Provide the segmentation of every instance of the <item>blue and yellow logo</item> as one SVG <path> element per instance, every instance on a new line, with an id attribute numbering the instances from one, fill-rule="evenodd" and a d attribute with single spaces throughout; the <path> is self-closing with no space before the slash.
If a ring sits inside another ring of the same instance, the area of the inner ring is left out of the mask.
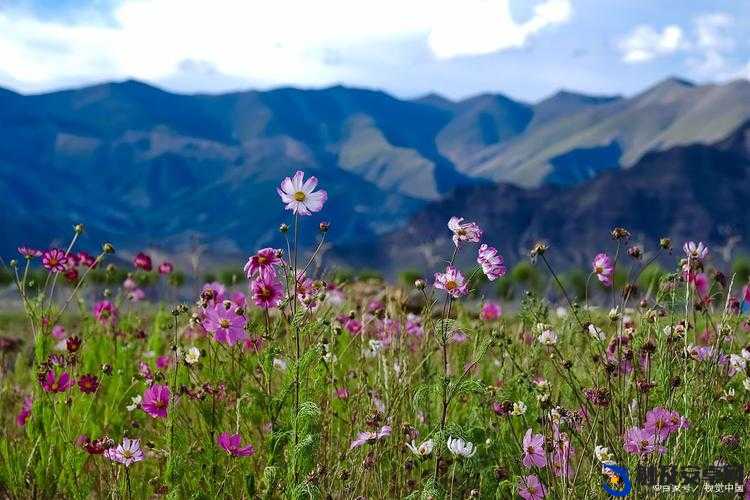
<path id="1" fill-rule="evenodd" d="M 603 472 L 605 472 L 606 478 L 602 486 L 604 491 L 615 497 L 625 497 L 631 492 L 632 488 L 628 470 L 626 468 L 612 464 L 603 464 Z"/>

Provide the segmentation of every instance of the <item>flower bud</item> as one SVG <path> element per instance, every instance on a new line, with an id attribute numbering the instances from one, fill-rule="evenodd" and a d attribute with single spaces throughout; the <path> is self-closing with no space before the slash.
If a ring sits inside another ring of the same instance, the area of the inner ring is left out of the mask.
<path id="1" fill-rule="evenodd" d="M 330 227 L 330 223 L 326 221 L 322 221 L 324 222 L 320 222 L 319 227 L 320 232 L 322 233 L 326 233 L 329 229 Z"/>
<path id="2" fill-rule="evenodd" d="M 284 234 L 288 233 L 289 229 L 289 226 L 286 224 L 284 223 L 279 226 L 279 231 L 283 234 Z"/>
<path id="3" fill-rule="evenodd" d="M 671 250 L 671 240 L 668 238 L 661 238 L 659 242 L 660 247 L 665 250 Z"/>
<path id="4" fill-rule="evenodd" d="M 74 232 L 78 235 L 84 234 L 83 233 L 85 228 L 84 225 L 79 223 L 74 226 Z"/>
<path id="5" fill-rule="evenodd" d="M 414 285 L 417 290 L 423 290 L 426 288 L 426 284 L 425 280 L 424 280 L 420 278 L 420 279 L 415 280 Z"/>
<path id="6" fill-rule="evenodd" d="M 102 245 L 102 252 L 106 254 L 114 254 L 115 250 L 112 244 L 107 242 Z"/>

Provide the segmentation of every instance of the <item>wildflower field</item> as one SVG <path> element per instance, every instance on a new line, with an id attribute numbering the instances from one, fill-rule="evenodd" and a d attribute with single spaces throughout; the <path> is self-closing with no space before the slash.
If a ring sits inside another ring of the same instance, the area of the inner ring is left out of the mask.
<path id="1" fill-rule="evenodd" d="M 528 253 L 535 270 L 551 284 L 547 293 L 524 290 L 506 303 L 495 296 L 491 283 L 503 280 L 509 265 L 492 245 L 504 235 L 485 234 L 478 225 L 455 216 L 445 223 L 454 244 L 442 267 L 407 284 L 388 286 L 382 280 L 320 274 L 314 264 L 332 223 L 312 226 L 307 215 L 325 211 L 327 193 L 301 171 L 279 184 L 279 215 L 289 217 L 278 233 L 278 247 L 255 250 L 236 270 L 248 279 L 231 287 L 214 282 L 196 284 L 192 301 L 177 302 L 178 268 L 139 252 L 123 276 L 115 247 L 105 242 L 99 252 L 88 253 L 76 245 L 85 227 L 77 225 L 67 248 L 18 248 L 19 255 L 3 264 L 18 293 L 20 307 L 0 313 L 3 429 L 0 439 L 0 496 L 7 498 L 466 498 L 580 499 L 630 495 L 637 498 L 750 498 L 750 482 L 741 466 L 750 464 L 750 381 L 748 377 L 750 288 L 746 277 L 717 267 L 711 251 L 704 243 L 657 241 L 649 249 L 630 244 L 627 228 L 601 228 L 612 233 L 612 246 L 591 258 L 582 293 L 574 293 L 550 261 L 555 247 L 539 242 Z M 699 481 L 680 473 L 661 482 L 673 486 L 669 492 L 641 484 L 635 471 L 648 466 L 698 468 Z M 659 261 L 674 266 L 643 286 L 642 276 Z M 728 480 L 708 479 L 711 471 L 740 471 Z M 474 267 L 457 266 L 469 254 Z"/>

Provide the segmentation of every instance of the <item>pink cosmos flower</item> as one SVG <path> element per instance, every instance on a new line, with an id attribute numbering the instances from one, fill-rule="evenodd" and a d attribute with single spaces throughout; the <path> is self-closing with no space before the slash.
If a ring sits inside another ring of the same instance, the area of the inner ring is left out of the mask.
<path id="1" fill-rule="evenodd" d="M 481 266 L 484 273 L 491 282 L 505 275 L 506 273 L 506 269 L 503 258 L 494 247 L 490 247 L 486 244 L 482 244 L 479 249 L 478 254 L 477 261 Z"/>
<path id="2" fill-rule="evenodd" d="M 132 440 L 124 437 L 122 444 L 115 447 L 109 448 L 103 452 L 103 456 L 108 459 L 122 464 L 128 467 L 133 464 L 144 460 L 145 457 L 140 446 L 140 440 Z"/>
<path id="3" fill-rule="evenodd" d="M 65 328 L 61 325 L 55 325 L 52 329 L 52 335 L 55 339 L 59 340 L 63 340 L 66 336 L 66 332 Z"/>
<path id="4" fill-rule="evenodd" d="M 349 393 L 348 389 L 344 387 L 340 387 L 335 389 L 336 397 L 342 400 L 345 400 L 349 398 Z"/>
<path id="5" fill-rule="evenodd" d="M 525 500 L 540 500 L 546 497 L 547 492 L 546 488 L 536 475 L 528 475 L 530 476 L 525 476 L 520 479 L 520 483 L 518 489 L 518 494 Z"/>
<path id="6" fill-rule="evenodd" d="M 64 272 L 69 261 L 69 258 L 62 249 L 54 248 L 43 253 L 42 258 L 42 264 L 45 269 L 52 272 Z"/>
<path id="7" fill-rule="evenodd" d="M 610 257 L 604 253 L 597 254 L 592 263 L 593 270 L 599 280 L 604 286 L 608 287 L 612 286 L 615 267 Z"/>
<path id="8" fill-rule="evenodd" d="M 492 321 L 498 319 L 502 314 L 502 308 L 500 304 L 493 302 L 486 302 L 482 307 L 480 313 L 480 318 L 485 321 Z"/>
<path id="9" fill-rule="evenodd" d="M 362 323 L 358 320 L 354 319 L 347 319 L 344 323 L 344 327 L 350 334 L 354 335 L 358 335 L 361 331 L 363 327 Z"/>
<path id="10" fill-rule="evenodd" d="M 274 308 L 279 306 L 284 294 L 283 286 L 277 278 L 275 273 L 264 271 L 251 283 L 251 293 L 255 304 L 259 307 L 266 309 Z"/>
<path id="11" fill-rule="evenodd" d="M 201 296 L 206 296 L 210 295 L 210 301 L 208 302 L 219 303 L 224 300 L 226 289 L 221 283 L 217 282 L 205 283 L 201 292 Z"/>
<path id="12" fill-rule="evenodd" d="M 147 271 L 152 271 L 152 262 L 151 257 L 146 254 L 140 251 L 135 257 L 133 262 L 135 267 L 142 270 Z"/>
<path id="13" fill-rule="evenodd" d="M 27 259 L 32 259 L 36 257 L 42 256 L 43 252 L 40 250 L 25 246 L 21 246 L 17 248 L 20 255 L 21 255 Z"/>
<path id="14" fill-rule="evenodd" d="M 111 325 L 117 321 L 119 311 L 115 305 L 108 300 L 103 300 L 96 303 L 93 308 L 93 314 L 99 323 L 106 325 Z"/>
<path id="15" fill-rule="evenodd" d="M 135 288 L 128 293 L 128 299 L 133 302 L 138 302 L 144 299 L 145 299 L 145 292 L 140 288 Z"/>
<path id="16" fill-rule="evenodd" d="M 678 429 L 671 424 L 671 412 L 661 407 L 657 407 L 647 412 L 645 422 L 644 429 L 650 433 L 656 435 L 661 440 L 667 439 L 671 433 Z"/>
<path id="17" fill-rule="evenodd" d="M 692 241 L 688 241 L 683 245 L 683 249 L 686 255 L 689 259 L 702 261 L 708 256 L 709 250 L 707 246 L 702 242 L 696 243 Z"/>
<path id="18" fill-rule="evenodd" d="M 709 295 L 709 280 L 705 273 L 699 273 L 694 276 L 693 281 L 694 286 L 697 293 L 700 299 L 704 301 L 708 299 Z"/>
<path id="19" fill-rule="evenodd" d="M 170 274 L 172 273 L 174 268 L 172 263 L 167 261 L 164 261 L 159 265 L 158 270 L 159 274 L 164 275 Z"/>
<path id="20" fill-rule="evenodd" d="M 24 398 L 22 407 L 16 418 L 16 422 L 17 426 L 21 427 L 25 426 L 28 421 L 31 415 L 31 411 L 33 406 L 33 401 L 31 397 Z"/>
<path id="21" fill-rule="evenodd" d="M 455 217 L 451 217 L 448 223 L 448 227 L 453 233 L 453 241 L 456 247 L 458 247 L 460 241 L 473 242 L 479 242 L 483 233 L 480 227 L 475 222 L 463 223 L 464 218 Z"/>
<path id="22" fill-rule="evenodd" d="M 532 430 L 528 429 L 524 436 L 522 445 L 523 447 L 523 456 L 522 463 L 526 468 L 534 466 L 542 468 L 546 466 L 547 462 L 544 447 L 544 436 L 540 434 L 533 434 Z"/>
<path id="23" fill-rule="evenodd" d="M 360 432 L 355 440 L 353 440 L 349 449 L 353 449 L 364 445 L 365 444 L 372 444 L 389 436 L 390 436 L 392 430 L 390 426 L 386 425 L 376 432 L 372 431 Z"/>
<path id="24" fill-rule="evenodd" d="M 443 289 L 454 298 L 458 298 L 467 294 L 468 292 L 468 286 L 463 275 L 459 270 L 452 266 L 447 266 L 445 273 L 435 273 L 434 277 L 435 279 L 434 287 L 438 289 Z"/>
<path id="25" fill-rule="evenodd" d="M 263 248 L 249 258 L 248 262 L 244 265 L 244 270 L 248 279 L 251 279 L 255 276 L 265 272 L 269 272 L 275 275 L 275 267 L 282 264 L 280 256 L 281 250 L 270 248 Z"/>
<path id="26" fill-rule="evenodd" d="M 73 380 L 67 372 L 63 372 L 56 378 L 53 370 L 49 370 L 40 380 L 40 384 L 45 392 L 54 393 L 59 393 L 67 391 L 73 384 Z"/>
<path id="27" fill-rule="evenodd" d="M 172 357 L 168 355 L 161 355 L 163 356 L 158 356 L 156 360 L 156 365 L 157 369 L 162 370 L 168 369 L 172 361 Z"/>
<path id="28" fill-rule="evenodd" d="M 244 342 L 244 349 L 251 352 L 255 353 L 259 353 L 262 349 L 264 345 L 265 341 L 263 337 L 259 336 L 253 336 L 248 338 Z"/>
<path id="29" fill-rule="evenodd" d="M 226 451 L 230 455 L 236 457 L 244 457 L 254 455 L 255 451 L 252 445 L 248 444 L 242 448 L 241 443 L 242 438 L 240 434 L 232 434 L 224 432 L 218 436 L 217 441 L 218 445 Z"/>
<path id="30" fill-rule="evenodd" d="M 633 427 L 626 430 L 624 441 L 624 448 L 626 452 L 643 456 L 656 452 L 660 454 L 665 452 L 666 448 L 661 445 L 661 441 L 658 435 L 652 433 L 645 429 L 636 427 Z"/>
<path id="31" fill-rule="evenodd" d="M 214 334 L 214 338 L 217 342 L 224 343 L 230 346 L 245 339 L 245 329 L 246 319 L 244 316 L 237 314 L 237 308 L 233 306 L 226 307 L 224 303 L 219 303 L 206 311 L 206 316 L 202 323 L 205 330 Z"/>
<path id="32" fill-rule="evenodd" d="M 124 281 L 122 285 L 125 290 L 127 291 L 131 291 L 137 288 L 137 283 L 131 278 L 133 277 L 127 277 Z"/>
<path id="33" fill-rule="evenodd" d="M 145 379 L 150 381 L 153 380 L 153 374 L 150 368 L 147 364 L 142 361 L 140 361 L 138 365 L 138 371 L 139 375 Z"/>
<path id="34" fill-rule="evenodd" d="M 80 265 L 87 267 L 92 268 L 92 269 L 97 267 L 97 261 L 92 255 L 85 251 L 79 251 L 77 255 L 77 260 Z"/>
<path id="35" fill-rule="evenodd" d="M 145 412 L 154 418 L 163 418 L 167 417 L 168 408 L 170 399 L 170 391 L 168 386 L 160 384 L 154 384 L 147 389 L 146 389 L 142 397 L 142 401 L 141 406 L 144 412 Z"/>
<path id="36" fill-rule="evenodd" d="M 323 190 L 314 192 L 318 182 L 317 178 L 313 176 L 303 183 L 304 172 L 298 170 L 292 178 L 287 177 L 282 182 L 277 191 L 282 200 L 286 205 L 286 209 L 291 211 L 296 215 L 311 215 L 311 213 L 320 211 L 327 199 L 327 192 Z"/>

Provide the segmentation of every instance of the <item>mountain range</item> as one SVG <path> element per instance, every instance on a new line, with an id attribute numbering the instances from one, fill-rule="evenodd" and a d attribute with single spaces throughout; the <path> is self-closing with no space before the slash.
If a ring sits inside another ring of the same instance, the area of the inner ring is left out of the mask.
<path id="1" fill-rule="evenodd" d="M 673 77 L 630 97 L 586 95 L 563 91 L 536 103 L 519 102 L 501 94 L 485 94 L 458 101 L 432 94 L 414 100 L 400 99 L 379 91 L 338 86 L 316 90 L 290 88 L 211 95 L 177 95 L 134 80 L 37 95 L 23 95 L 0 88 L 0 255 L 11 256 L 20 243 L 43 247 L 62 243 L 74 223 L 83 222 L 88 228 L 81 245 L 95 250 L 101 240 L 110 240 L 126 255 L 147 247 L 180 259 L 199 243 L 210 249 L 209 258 L 218 262 L 242 256 L 261 246 L 282 244 L 277 226 L 289 220 L 274 189 L 282 178 L 299 169 L 317 177 L 330 198 L 322 212 L 305 221 L 302 235 L 308 243 L 319 220 L 331 220 L 331 257 L 338 262 L 382 269 L 434 266 L 449 245 L 446 222 L 452 214 L 480 221 L 490 240 L 512 261 L 525 253 L 533 239 L 546 238 L 568 262 L 579 263 L 608 243 L 608 232 L 614 224 L 629 227 L 638 241 L 654 243 L 660 236 L 691 237 L 723 245 L 729 238 L 747 248 L 750 235 L 747 201 L 750 197 L 750 82 L 743 80 L 699 86 Z"/>

